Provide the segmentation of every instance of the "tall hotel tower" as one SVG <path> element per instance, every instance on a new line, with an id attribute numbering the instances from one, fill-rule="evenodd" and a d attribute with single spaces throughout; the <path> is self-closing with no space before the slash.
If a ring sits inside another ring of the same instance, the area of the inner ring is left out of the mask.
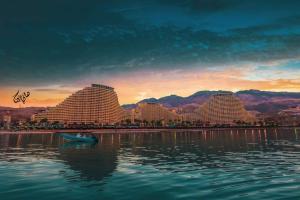
<path id="1" fill-rule="evenodd" d="M 113 124 L 120 121 L 123 113 L 123 111 L 119 104 L 117 94 L 112 87 L 96 84 L 92 84 L 91 87 L 87 87 L 83 89 L 78 91 L 67 98 L 62 102 L 56 106 L 44 112 L 40 113 L 35 116 L 35 120 L 39 121 L 45 118 L 50 122 L 58 121 L 58 122 L 70 124 L 77 123 L 77 124 L 84 123 L 109 124 Z"/>

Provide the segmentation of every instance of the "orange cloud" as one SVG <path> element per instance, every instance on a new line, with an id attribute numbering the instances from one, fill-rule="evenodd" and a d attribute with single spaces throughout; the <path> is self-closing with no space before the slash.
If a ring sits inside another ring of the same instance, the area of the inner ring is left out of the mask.
<path id="1" fill-rule="evenodd" d="M 167 72 L 169 71 L 154 73 L 156 72 L 140 72 L 127 77 L 119 77 L 109 82 L 115 87 L 121 103 L 134 103 L 139 98 L 141 94 L 148 97 L 154 97 L 158 98 L 166 95 L 175 94 L 182 96 L 188 96 L 200 90 L 228 90 L 232 91 L 254 89 L 276 91 L 300 91 L 300 81 L 296 80 L 283 79 L 271 80 L 247 80 L 245 77 L 245 73 L 243 70 L 231 69 L 227 69 L 222 71 L 212 71 L 208 70 L 196 71 L 198 70 L 190 71 L 183 71 Z"/>
<path id="2" fill-rule="evenodd" d="M 254 89 L 276 91 L 300 91 L 300 81 L 291 79 L 257 80 L 251 80 L 247 79 L 247 74 L 252 72 L 250 69 L 225 68 L 222 70 L 203 70 L 196 69 L 187 71 L 183 70 L 155 71 L 140 71 L 129 74 L 116 75 L 105 79 L 101 79 L 101 83 L 113 86 L 118 94 L 120 104 L 134 103 L 144 98 L 154 97 L 158 98 L 166 95 L 175 94 L 182 96 L 188 96 L 200 90 L 228 90 L 233 91 L 250 89 Z M 20 88 L 21 91 L 32 91 L 32 92 L 25 105 L 21 104 L 13 104 L 12 97 L 19 88 L 0 88 L 0 105 L 17 107 L 22 106 L 54 106 L 70 95 L 75 91 L 92 83 L 99 83 L 99 79 L 95 79 L 84 80 L 80 82 L 81 87 L 58 89 L 57 86 L 52 88 L 50 87 L 45 89 L 27 88 Z"/>
<path id="3" fill-rule="evenodd" d="M 42 106 L 40 107 L 49 106 L 54 106 L 60 102 L 72 93 L 71 91 L 63 93 L 64 92 L 56 91 L 55 89 L 48 91 L 40 91 L 33 88 L 27 87 L 8 87 L 6 88 L 0 88 L 0 106 L 19 107 Z M 19 89 L 20 93 L 30 91 L 30 95 L 26 100 L 24 105 L 22 102 L 16 103 L 14 103 L 13 98 L 13 97 Z"/>

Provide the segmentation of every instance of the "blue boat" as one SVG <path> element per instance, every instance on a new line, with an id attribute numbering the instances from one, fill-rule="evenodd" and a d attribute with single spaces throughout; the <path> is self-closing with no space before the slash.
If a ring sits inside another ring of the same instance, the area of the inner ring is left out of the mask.
<path id="1" fill-rule="evenodd" d="M 94 136 L 88 136 L 82 135 L 78 133 L 77 135 L 72 134 L 62 133 L 61 135 L 65 140 L 72 141 L 81 142 L 96 143 L 98 142 L 98 139 Z"/>

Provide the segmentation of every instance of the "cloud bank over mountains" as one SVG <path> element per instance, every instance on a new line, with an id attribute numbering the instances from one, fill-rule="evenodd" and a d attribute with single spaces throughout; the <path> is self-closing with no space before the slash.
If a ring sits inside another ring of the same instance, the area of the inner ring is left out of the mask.
<path id="1" fill-rule="evenodd" d="M 97 73 L 101 76 L 119 73 L 129 73 L 134 70 L 187 69 L 194 67 L 203 68 L 215 67 L 240 63 L 273 62 L 284 59 L 288 61 L 284 64 L 289 65 L 289 59 L 298 59 L 300 54 L 300 14 L 299 10 L 300 2 L 295 0 L 281 1 L 274 0 L 260 1 L 215 1 L 201 0 L 171 1 L 167 0 L 157 1 L 111 1 L 107 2 L 91 1 L 84 3 L 80 1 L 36 1 L 31 0 L 15 2 L 11 1 L 1 1 L 0 12 L 0 44 L 0 56 L 1 76 L 1 84 L 12 84 L 50 82 L 54 81 L 66 82 Z"/>
<path id="2" fill-rule="evenodd" d="M 0 80 L 1 88 L 14 88 L 22 87 L 46 89 L 52 89 L 49 93 L 59 90 L 64 86 L 78 88 L 88 85 L 92 82 L 98 82 L 111 85 L 129 92 L 120 94 L 123 103 L 131 103 L 141 95 L 154 96 L 154 91 L 158 92 L 155 97 L 168 95 L 167 88 L 179 88 L 168 92 L 186 95 L 202 89 L 210 89 L 213 83 L 208 80 L 213 80 L 216 87 L 221 85 L 216 82 L 225 83 L 226 87 L 221 88 L 235 91 L 241 89 L 251 89 L 246 85 L 251 85 L 255 89 L 300 91 L 300 85 L 300 1 L 294 0 L 267 0 L 263 1 L 229 0 L 164 0 L 142 1 L 138 0 L 110 1 L 98 1 L 94 0 L 83 2 L 78 0 L 12 1 L 5 0 L 0 2 Z M 188 83 L 199 85 L 185 88 L 180 87 L 179 83 L 185 81 L 189 77 Z M 163 90 L 155 86 L 151 92 L 148 87 L 156 81 L 160 81 L 159 85 Z M 130 94 L 132 98 L 125 96 Z M 174 83 L 175 78 L 178 83 Z"/>

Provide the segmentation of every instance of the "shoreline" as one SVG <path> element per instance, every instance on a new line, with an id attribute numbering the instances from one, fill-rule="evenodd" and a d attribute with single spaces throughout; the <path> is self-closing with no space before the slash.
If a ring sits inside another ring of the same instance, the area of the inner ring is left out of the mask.
<path id="1" fill-rule="evenodd" d="M 120 129 L 116 128 L 96 129 L 88 129 L 84 130 L 78 129 L 60 129 L 54 130 L 50 129 L 46 130 L 26 130 L 18 131 L 0 130 L 0 134 L 47 134 L 72 133 L 93 133 L 97 134 L 108 133 L 153 133 L 170 131 L 181 132 L 187 131 L 192 132 L 200 131 L 205 130 L 217 130 L 244 129 L 251 129 L 255 130 L 262 129 L 267 129 L 282 128 L 280 129 L 291 128 L 300 129 L 300 127 L 298 126 L 284 126 L 272 127 L 268 127 L 264 126 L 266 127 L 221 127 L 223 128 L 217 127 L 213 127 L 191 128 L 131 128 L 133 129 L 128 128 L 124 128 Z"/>

